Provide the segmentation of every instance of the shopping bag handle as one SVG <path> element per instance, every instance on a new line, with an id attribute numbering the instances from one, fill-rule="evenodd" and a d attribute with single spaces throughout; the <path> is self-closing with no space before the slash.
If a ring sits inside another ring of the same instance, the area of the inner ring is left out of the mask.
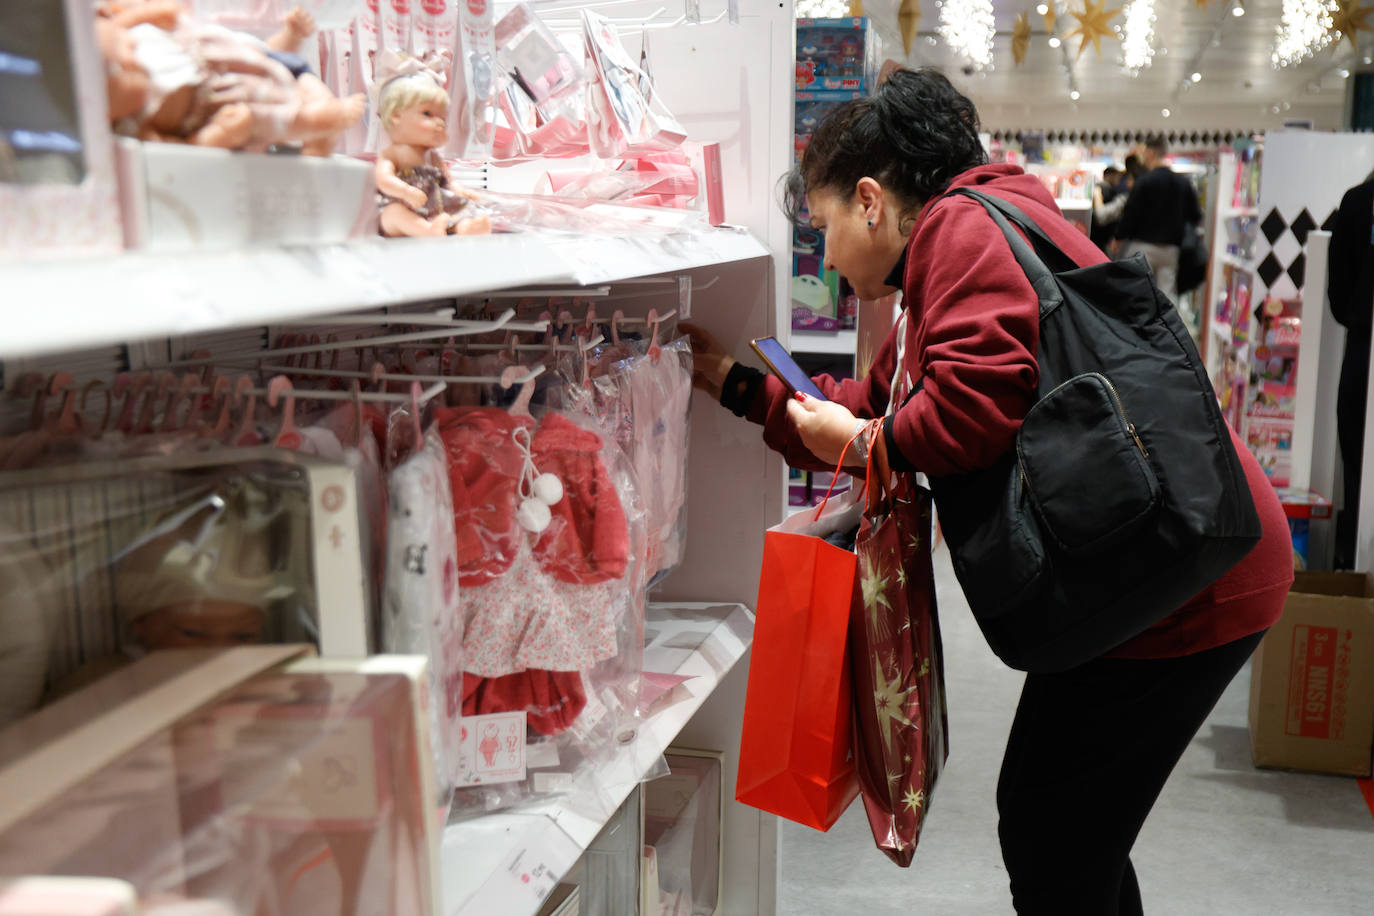
<path id="1" fill-rule="evenodd" d="M 865 515 L 871 517 L 876 513 L 879 503 L 895 495 L 893 487 L 893 476 L 889 469 L 885 473 L 883 468 L 875 468 L 878 449 L 870 448 L 865 471 Z M 872 424 L 880 424 L 884 421 L 880 419 L 872 421 L 859 431 L 861 435 Z M 881 428 L 875 434 L 882 435 Z"/>
<path id="2" fill-rule="evenodd" d="M 818 521 L 834 489 L 835 484 L 844 465 L 844 460 L 850 448 L 857 439 L 861 435 L 869 428 L 870 423 L 875 421 L 870 421 L 857 429 L 846 443 L 841 453 L 829 487 L 821 502 L 817 506 L 812 522 Z M 868 482 L 866 473 L 862 495 L 868 495 Z"/>

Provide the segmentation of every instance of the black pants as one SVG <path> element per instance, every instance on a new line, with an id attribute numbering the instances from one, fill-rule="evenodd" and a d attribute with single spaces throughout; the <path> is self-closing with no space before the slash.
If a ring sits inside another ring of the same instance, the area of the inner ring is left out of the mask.
<path id="1" fill-rule="evenodd" d="M 1138 833 L 1174 766 L 1228 685 L 1263 636 L 1255 634 L 1225 645 L 1184 657 L 1160 659 L 1098 659 L 1065 673 L 1027 676 L 1011 730 L 998 785 L 999 835 L 1016 911 L 1020 916 L 1132 916 L 1143 913 L 1141 899 L 1129 854 Z"/>
<path id="2" fill-rule="evenodd" d="M 1370 358 L 1368 330 L 1348 330 L 1338 389 L 1336 409 L 1337 431 L 1343 470 L 1343 507 L 1337 515 L 1334 565 L 1336 569 L 1354 569 L 1357 537 L 1367 391 Z"/>

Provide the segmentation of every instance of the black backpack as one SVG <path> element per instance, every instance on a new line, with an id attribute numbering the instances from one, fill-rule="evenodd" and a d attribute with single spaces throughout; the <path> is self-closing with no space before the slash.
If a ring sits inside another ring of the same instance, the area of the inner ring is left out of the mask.
<path id="1" fill-rule="evenodd" d="M 951 550 L 954 569 L 974 614 L 992 649 L 1008 666 L 1036 673 L 1063 670 L 1095 658 L 1168 616 L 1245 557 L 1261 537 L 1261 527 L 1243 471 L 1200 358 L 1172 303 L 1157 289 L 1143 256 L 1078 268 L 1023 211 L 993 195 L 966 188 L 953 191 L 979 200 L 1001 229 L 1040 302 L 1039 388 L 1010 453 L 990 469 L 931 480 L 942 529 Z M 1007 221 L 1024 229 L 1035 250 Z"/>

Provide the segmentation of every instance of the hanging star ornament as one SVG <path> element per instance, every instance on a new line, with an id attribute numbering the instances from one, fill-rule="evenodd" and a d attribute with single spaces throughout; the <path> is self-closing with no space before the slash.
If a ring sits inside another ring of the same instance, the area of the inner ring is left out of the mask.
<path id="1" fill-rule="evenodd" d="M 1332 20 L 1331 32 L 1336 36 L 1336 40 L 1332 43 L 1333 55 L 1339 47 L 1343 37 L 1349 39 L 1353 49 L 1358 50 L 1358 31 L 1374 31 L 1374 27 L 1366 21 L 1374 12 L 1374 6 L 1358 6 L 1358 0 L 1336 0 L 1336 9 L 1331 12 Z"/>
<path id="2" fill-rule="evenodd" d="M 905 54 L 909 56 L 916 36 L 921 15 L 919 5 L 919 0 L 902 0 L 898 12 L 898 17 Z"/>
<path id="3" fill-rule="evenodd" d="M 1030 43 L 1031 29 L 1027 14 L 1023 12 L 1016 17 L 1012 38 L 1011 46 L 1015 65 L 1019 66 L 1024 62 Z"/>
<path id="4" fill-rule="evenodd" d="M 1085 8 L 1083 12 L 1070 13 L 1080 24 L 1069 31 L 1065 37 L 1071 38 L 1078 34 L 1081 38 L 1077 56 L 1081 56 L 1090 41 L 1093 45 L 1100 60 L 1101 56 L 1100 38 L 1117 39 L 1116 35 L 1108 24 L 1109 20 L 1121 13 L 1120 7 L 1109 10 L 1105 9 L 1106 0 L 1094 4 L 1092 0 L 1085 0 Z"/>
<path id="5" fill-rule="evenodd" d="M 866 15 L 862 0 L 850 0 L 849 7 L 849 16 L 852 18 L 860 18 Z"/>
<path id="6" fill-rule="evenodd" d="M 1195 0 L 1195 6 L 1205 12 L 1207 10 L 1210 0 Z"/>
<path id="7" fill-rule="evenodd" d="M 1054 1 L 1047 3 L 1047 10 L 1043 17 L 1046 31 L 1050 34 L 1054 34 L 1055 28 L 1057 21 L 1057 15 Z"/>

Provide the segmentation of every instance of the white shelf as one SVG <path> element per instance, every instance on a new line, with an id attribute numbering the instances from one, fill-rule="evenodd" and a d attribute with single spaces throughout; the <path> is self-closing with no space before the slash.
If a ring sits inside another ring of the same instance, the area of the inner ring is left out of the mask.
<path id="1" fill-rule="evenodd" d="M 8 310 L 6 332 L 0 336 L 0 358 L 13 358 L 145 339 L 270 324 L 277 320 L 538 285 L 587 285 L 767 256 L 765 247 L 745 230 L 702 227 L 689 231 L 624 238 L 545 233 L 528 233 L 440 239 L 381 239 L 326 246 L 295 246 L 173 254 L 132 253 L 84 260 L 0 263 L 0 288 L 5 302 L 32 305 Z"/>
<path id="2" fill-rule="evenodd" d="M 1233 331 L 1231 324 L 1217 321 L 1211 322 L 1211 329 L 1214 335 L 1224 343 L 1230 344 Z"/>
<path id="3" fill-rule="evenodd" d="M 812 331 L 793 329 L 791 333 L 791 348 L 793 352 L 855 355 L 857 346 L 857 330 L 842 330 L 834 332 Z"/>
<path id="4" fill-rule="evenodd" d="M 1259 214 L 1258 207 L 1222 207 L 1222 219 L 1233 218 L 1257 217 Z"/>
<path id="5" fill-rule="evenodd" d="M 1055 202 L 1057 206 L 1061 211 L 1066 209 L 1079 210 L 1091 209 L 1093 205 L 1091 199 L 1056 199 Z"/>
<path id="6" fill-rule="evenodd" d="M 620 749 L 611 764 L 584 775 L 570 793 L 515 812 L 501 812 L 447 826 L 440 853 L 443 884 L 443 916 L 504 914 L 510 916 L 535 913 L 545 895 L 574 864 L 652 764 L 660 756 L 753 641 L 753 614 L 741 604 L 686 603 L 648 606 L 644 670 L 687 677 L 662 706 L 650 715 L 631 743 Z"/>
<path id="7" fill-rule="evenodd" d="M 1255 261 L 1244 259 L 1234 254 L 1223 252 L 1218 255 L 1221 263 L 1229 265 L 1238 269 L 1253 273 L 1257 266 Z"/>

